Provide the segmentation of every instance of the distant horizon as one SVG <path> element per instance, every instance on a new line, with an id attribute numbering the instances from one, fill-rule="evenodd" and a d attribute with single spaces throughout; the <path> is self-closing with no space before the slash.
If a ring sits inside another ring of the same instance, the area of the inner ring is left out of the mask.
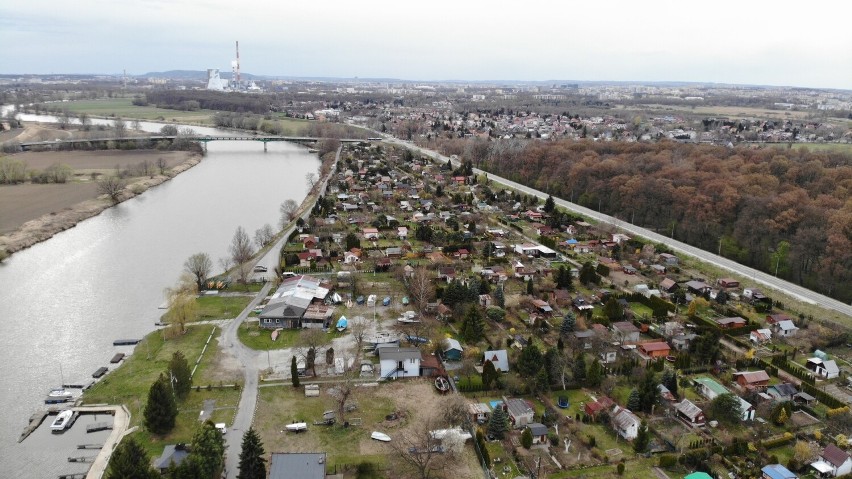
<path id="1" fill-rule="evenodd" d="M 527 79 L 423 79 L 384 77 L 351 77 L 307 75 L 259 74 L 243 71 L 240 74 L 263 81 L 278 80 L 310 80 L 350 82 L 390 82 L 413 83 L 459 83 L 482 84 L 540 84 L 544 85 L 561 84 L 644 85 L 650 86 L 661 85 L 702 85 L 720 87 L 730 86 L 735 87 L 783 88 L 852 92 L 852 88 L 828 87 L 820 87 L 804 85 L 739 83 L 692 80 L 594 80 L 560 79 L 553 78 L 541 80 Z M 33 73 L 13 72 L 9 73 L 0 73 L 0 77 L 51 76 L 103 76 L 119 78 L 125 76 L 123 72 L 112 73 L 106 72 L 67 72 Z M 127 73 L 127 78 L 139 78 L 167 76 L 176 72 L 197 73 L 206 74 L 206 70 L 184 69 L 179 68 L 170 70 L 150 71 L 143 73 Z M 220 70 L 220 77 L 231 77 L 231 70 Z"/>
<path id="2" fill-rule="evenodd" d="M 160 0 L 131 0 L 127 2 L 32 0 L 0 3 L 0 72 L 135 72 L 166 71 L 178 69 L 230 71 L 238 48 L 241 70 L 259 75 L 298 78 L 380 78 L 435 82 L 437 78 L 482 82 L 508 78 L 547 79 L 558 78 L 637 83 L 676 81 L 731 85 L 798 86 L 803 88 L 852 90 L 852 29 L 848 28 L 852 2 L 804 4 L 790 0 L 780 0 L 771 4 L 722 0 L 713 4 L 659 0 L 613 0 L 604 6 L 588 2 L 535 0 L 514 8 L 448 0 L 432 0 L 428 5 L 384 0 L 305 2 L 274 2 L 259 0 L 245 7 L 230 0 L 187 0 L 177 3 Z"/>

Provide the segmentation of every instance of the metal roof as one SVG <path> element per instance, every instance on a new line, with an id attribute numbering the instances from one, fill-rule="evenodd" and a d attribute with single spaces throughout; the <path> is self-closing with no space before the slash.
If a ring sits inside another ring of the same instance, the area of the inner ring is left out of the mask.
<path id="1" fill-rule="evenodd" d="M 269 479 L 324 479 L 326 470 L 326 453 L 273 453 L 271 459 Z"/>

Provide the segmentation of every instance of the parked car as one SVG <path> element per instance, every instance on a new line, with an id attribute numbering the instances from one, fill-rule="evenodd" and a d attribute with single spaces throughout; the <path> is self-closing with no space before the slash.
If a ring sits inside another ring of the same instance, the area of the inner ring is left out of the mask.
<path id="1" fill-rule="evenodd" d="M 260 265 L 256 265 L 253 270 L 255 272 L 267 272 L 268 270 L 268 268 L 264 266 Z"/>
<path id="2" fill-rule="evenodd" d="M 384 307 L 385 306 L 389 306 L 390 302 L 391 302 L 391 298 L 388 296 L 384 298 L 382 303 Z"/>
<path id="3" fill-rule="evenodd" d="M 360 305 L 364 304 L 365 300 L 364 296 L 362 295 L 361 295 L 357 297 L 356 302 L 356 303 Z"/>

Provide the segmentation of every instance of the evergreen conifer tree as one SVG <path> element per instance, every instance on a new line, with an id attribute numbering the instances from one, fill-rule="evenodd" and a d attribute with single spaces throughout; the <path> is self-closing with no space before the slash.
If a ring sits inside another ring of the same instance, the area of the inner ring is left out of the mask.
<path id="1" fill-rule="evenodd" d="M 104 476 L 105 479 L 152 479 L 159 478 L 160 474 L 155 470 L 151 466 L 150 460 L 144 448 L 132 437 L 127 437 L 118 444 L 111 457 Z"/>
<path id="2" fill-rule="evenodd" d="M 508 429 L 508 418 L 507 413 L 503 410 L 502 406 L 498 406 L 492 413 L 487 425 L 487 433 L 497 439 L 502 439 Z"/>
<path id="3" fill-rule="evenodd" d="M 186 358 L 181 351 L 175 351 L 169 363 L 169 370 L 174 386 L 175 397 L 179 400 L 184 400 L 188 395 L 191 389 L 192 382 L 191 375 L 191 371 Z"/>
<path id="4" fill-rule="evenodd" d="M 298 374 L 297 360 L 295 356 L 292 356 L 291 363 L 291 381 L 294 388 L 298 388 L 300 386 L 300 382 Z"/>
<path id="5" fill-rule="evenodd" d="M 264 455 L 265 451 L 259 436 L 251 426 L 243 435 L 242 450 L 240 454 L 239 467 L 240 471 L 236 479 L 266 479 L 266 468 Z"/>
<path id="6" fill-rule="evenodd" d="M 143 412 L 145 425 L 152 433 L 160 435 L 166 434 L 174 427 L 176 418 L 178 413 L 177 406 L 169 380 L 165 375 L 161 373 L 158 379 L 152 385 L 149 390 L 147 403 Z"/>

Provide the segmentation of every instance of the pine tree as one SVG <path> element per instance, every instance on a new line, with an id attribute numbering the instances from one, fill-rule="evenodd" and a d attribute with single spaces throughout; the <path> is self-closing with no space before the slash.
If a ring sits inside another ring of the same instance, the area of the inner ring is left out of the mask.
<path id="1" fill-rule="evenodd" d="M 569 311 L 564 317 L 561 327 L 560 334 L 565 336 L 569 334 L 575 330 L 576 322 L 576 318 L 574 313 Z"/>
<path id="2" fill-rule="evenodd" d="M 637 435 L 633 442 L 634 450 L 638 453 L 645 452 L 648 446 L 650 439 L 647 423 L 643 419 L 638 429 Z"/>
<path id="3" fill-rule="evenodd" d="M 539 348 L 534 344 L 530 342 L 521 352 L 517 361 L 517 368 L 522 377 L 531 378 L 536 374 L 541 367 L 543 358 Z"/>
<path id="4" fill-rule="evenodd" d="M 639 391 L 634 388 L 630 393 L 627 403 L 627 409 L 637 412 L 641 410 L 641 397 Z"/>
<path id="5" fill-rule="evenodd" d="M 543 208 L 545 212 L 550 213 L 554 211 L 555 207 L 555 202 L 552 196 L 549 195 L 546 200 Z"/>
<path id="6" fill-rule="evenodd" d="M 192 382 L 191 371 L 186 358 L 181 351 L 175 351 L 169 364 L 169 370 L 174 386 L 174 391 L 178 400 L 184 400 L 188 395 L 191 389 Z"/>
<path id="7" fill-rule="evenodd" d="M 502 406 L 498 406 L 493 411 L 487 425 L 487 433 L 497 439 L 502 439 L 508 429 L 508 417 Z"/>
<path id="8" fill-rule="evenodd" d="M 658 384 L 654 377 L 654 373 L 650 370 L 646 370 L 646 372 L 639 389 L 641 404 L 641 410 L 645 412 L 651 412 L 653 406 L 659 402 L 659 393 Z"/>
<path id="9" fill-rule="evenodd" d="M 178 413 L 177 406 L 168 378 L 162 372 L 158 379 L 152 385 L 149 390 L 147 402 L 143 413 L 145 425 L 152 433 L 160 435 L 166 434 L 174 427 L 176 418 Z"/>
<path id="10" fill-rule="evenodd" d="M 503 288 L 502 284 L 501 286 L 495 289 L 494 296 L 495 301 L 497 306 L 501 308 L 505 308 L 505 297 L 503 289 Z"/>
<path id="11" fill-rule="evenodd" d="M 202 426 L 195 434 L 193 438 L 191 455 L 196 456 L 202 464 L 203 476 L 209 478 L 218 477 L 224 465 L 224 452 L 225 448 L 224 439 L 221 433 L 216 429 L 214 424 L 208 420 Z"/>
<path id="12" fill-rule="evenodd" d="M 581 352 L 576 356 L 573 368 L 574 381 L 581 384 L 585 382 L 586 378 L 586 371 L 587 369 L 585 359 L 585 355 Z"/>
<path id="13" fill-rule="evenodd" d="M 128 437 L 120 442 L 112 454 L 104 476 L 105 479 L 152 479 L 160 477 L 159 473 L 151 467 L 150 459 L 142 446 L 132 437 Z"/>
<path id="14" fill-rule="evenodd" d="M 482 383 L 485 389 L 491 389 L 492 385 L 497 380 L 498 374 L 494 365 L 492 361 L 486 360 L 483 366 L 482 374 L 481 375 L 482 379 Z"/>
<path id="15" fill-rule="evenodd" d="M 596 387 L 600 385 L 603 379 L 603 369 L 601 364 L 596 357 L 589 366 L 587 376 L 587 385 L 590 387 Z"/>
<path id="16" fill-rule="evenodd" d="M 484 321 L 478 307 L 475 305 L 471 305 L 462 323 L 462 335 L 465 341 L 469 343 L 476 343 L 484 337 L 485 328 Z"/>
<path id="17" fill-rule="evenodd" d="M 532 447 L 533 438 L 532 437 L 531 429 L 528 427 L 524 429 L 524 430 L 521 436 L 521 444 L 524 448 L 529 449 Z"/>
<path id="18" fill-rule="evenodd" d="M 264 456 L 265 452 L 264 448 L 259 436 L 251 426 L 244 434 L 242 444 L 242 450 L 240 454 L 238 479 L 266 479 L 266 469 Z"/>
<path id="19" fill-rule="evenodd" d="M 292 355 L 291 364 L 291 381 L 294 388 L 298 388 L 300 386 L 300 382 L 298 374 L 298 370 L 296 357 Z"/>
<path id="20" fill-rule="evenodd" d="M 527 281 L 527 285 L 526 290 L 528 295 L 533 295 L 534 293 L 534 287 L 532 279 L 530 279 Z"/>

